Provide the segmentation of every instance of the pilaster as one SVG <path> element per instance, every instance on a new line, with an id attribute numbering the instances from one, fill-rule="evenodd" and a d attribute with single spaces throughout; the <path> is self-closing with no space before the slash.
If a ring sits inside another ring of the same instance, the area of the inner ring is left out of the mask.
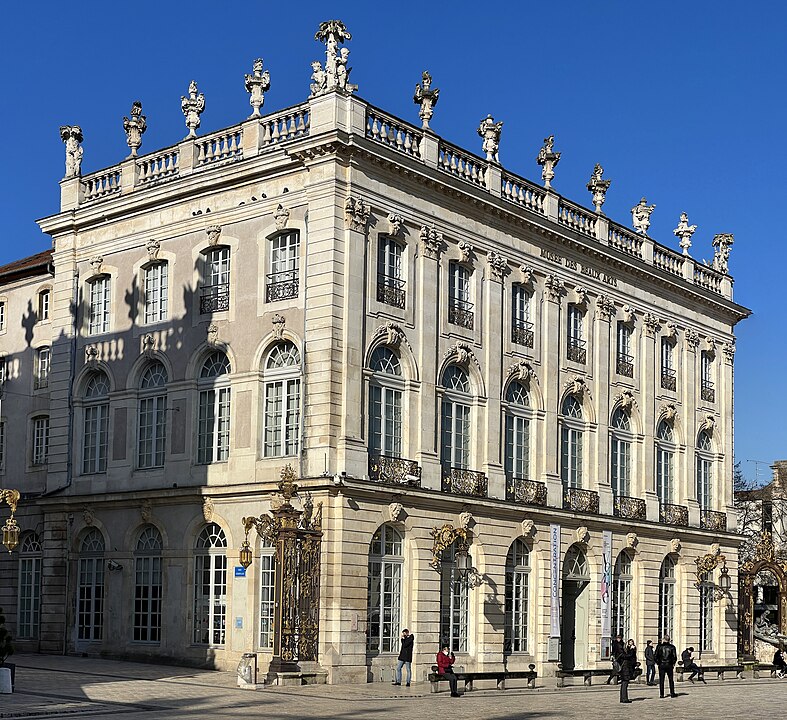
<path id="1" fill-rule="evenodd" d="M 656 417 L 655 398 L 660 386 L 660 370 L 656 358 L 656 343 L 660 340 L 654 324 L 649 325 L 646 317 L 642 324 L 641 340 L 642 354 L 642 361 L 635 365 L 639 378 L 641 404 L 640 412 L 643 434 L 642 456 L 639 466 L 644 469 L 638 486 L 634 486 L 632 494 L 636 496 L 640 492 L 644 493 L 647 519 L 658 523 L 660 508 L 656 490 L 654 422 Z M 633 481 L 638 482 L 635 474 Z"/>
<path id="2" fill-rule="evenodd" d="M 505 479 L 501 457 L 504 440 L 501 436 L 501 402 L 503 385 L 506 380 L 502 354 L 499 349 L 503 346 L 503 325 L 505 314 L 502 310 L 504 306 L 502 272 L 489 265 L 486 270 L 485 286 L 484 325 L 485 334 L 484 343 L 484 367 L 487 398 L 484 429 L 485 442 L 481 470 L 488 475 L 488 497 L 505 498 Z"/>
<path id="3" fill-rule="evenodd" d="M 610 385 L 614 378 L 614 348 L 610 348 L 611 338 L 611 327 L 614 316 L 604 312 L 595 312 L 592 335 L 589 339 L 593 355 L 594 397 L 597 415 L 596 420 L 597 430 L 595 440 L 595 463 L 592 457 L 585 459 L 584 474 L 589 481 L 587 487 L 598 492 L 600 514 L 613 515 L 614 500 L 609 475 L 609 441 Z"/>
<path id="4" fill-rule="evenodd" d="M 548 505 L 554 507 L 562 507 L 563 491 L 559 468 L 558 431 L 558 405 L 560 398 L 561 375 L 559 371 L 561 346 L 561 293 L 546 288 L 543 296 L 542 367 L 544 368 L 542 382 L 544 399 L 545 419 L 543 426 L 547 431 L 541 434 L 541 459 L 542 479 L 547 485 Z"/>

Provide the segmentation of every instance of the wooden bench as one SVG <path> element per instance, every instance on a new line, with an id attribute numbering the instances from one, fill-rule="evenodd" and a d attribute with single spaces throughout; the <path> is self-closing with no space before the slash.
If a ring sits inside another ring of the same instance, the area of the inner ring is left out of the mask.
<path id="1" fill-rule="evenodd" d="M 572 677 L 582 677 L 584 686 L 592 686 L 592 677 L 599 677 L 608 678 L 612 672 L 611 668 L 605 669 L 581 669 L 563 670 L 562 668 L 555 671 L 557 687 L 565 687 L 565 678 Z M 615 685 L 619 681 L 616 675 L 614 679 Z"/>
<path id="2" fill-rule="evenodd" d="M 725 680 L 725 673 L 734 674 L 736 679 L 743 679 L 744 665 L 735 665 L 720 665 L 700 666 L 697 674 L 699 678 L 703 678 L 707 673 L 716 673 L 716 679 L 721 680 Z M 682 662 L 679 661 L 675 668 L 676 679 L 683 682 L 685 673 L 692 673 L 684 668 Z"/>
<path id="3" fill-rule="evenodd" d="M 526 679 L 528 688 L 534 689 L 537 676 L 534 664 L 529 664 L 529 671 L 490 671 L 468 672 L 461 670 L 455 672 L 458 682 L 464 682 L 464 691 L 472 691 L 474 680 L 494 680 L 498 690 L 505 690 L 505 680 Z M 431 693 L 439 692 L 439 682 L 449 682 L 445 677 L 437 672 L 438 666 L 432 665 L 432 673 L 428 674 L 428 679 L 431 684 Z"/>

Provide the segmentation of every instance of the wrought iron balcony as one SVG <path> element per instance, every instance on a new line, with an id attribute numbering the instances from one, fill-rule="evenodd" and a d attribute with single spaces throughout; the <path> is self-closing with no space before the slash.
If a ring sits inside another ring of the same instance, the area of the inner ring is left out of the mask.
<path id="1" fill-rule="evenodd" d="M 473 304 L 469 302 L 460 300 L 455 298 L 450 298 L 448 313 L 449 323 L 473 330 L 474 325 L 474 319 Z"/>
<path id="2" fill-rule="evenodd" d="M 674 369 L 668 368 L 662 368 L 661 375 L 661 387 L 666 390 L 675 391 L 676 389 L 676 374 Z"/>
<path id="3" fill-rule="evenodd" d="M 405 308 L 406 295 L 405 288 L 406 284 L 404 280 L 394 277 L 382 274 L 378 274 L 377 279 L 377 301 L 402 309 Z"/>
<path id="4" fill-rule="evenodd" d="M 568 509 L 572 511 L 599 514 L 599 494 L 593 491 L 577 488 L 564 488 L 563 505 L 564 509 Z"/>
<path id="5" fill-rule="evenodd" d="M 572 361 L 577 363 L 584 364 L 586 363 L 586 356 L 585 341 L 577 338 L 569 338 L 567 350 L 567 358 Z"/>
<path id="6" fill-rule="evenodd" d="M 644 499 L 621 495 L 614 498 L 614 515 L 618 517 L 640 520 L 646 520 L 646 505 Z"/>
<path id="7" fill-rule="evenodd" d="M 507 500 L 530 505 L 547 506 L 547 488 L 544 483 L 520 478 L 508 477 L 506 485 L 506 496 Z"/>
<path id="8" fill-rule="evenodd" d="M 296 270 L 288 271 L 270 274 L 266 275 L 266 302 L 273 302 L 298 297 L 299 287 L 299 272 Z"/>
<path id="9" fill-rule="evenodd" d="M 633 377 L 633 371 L 634 367 L 633 362 L 633 356 L 624 354 L 618 354 L 617 356 L 616 371 L 618 375 L 629 377 Z"/>
<path id="10" fill-rule="evenodd" d="M 204 314 L 229 310 L 229 286 L 226 282 L 221 284 L 211 285 L 202 287 L 200 299 L 200 313 Z"/>
<path id="11" fill-rule="evenodd" d="M 476 497 L 487 497 L 487 477 L 482 473 L 466 469 L 443 466 L 442 475 L 442 491 L 457 495 L 466 495 Z"/>
<path id="12" fill-rule="evenodd" d="M 532 349 L 534 345 L 534 338 L 533 323 L 525 321 L 514 320 L 512 326 L 512 342 Z"/>
<path id="13" fill-rule="evenodd" d="M 417 462 L 402 458 L 377 454 L 369 454 L 368 467 L 370 480 L 381 483 L 399 485 L 405 485 L 413 487 L 420 487 L 421 483 L 422 470 Z"/>
<path id="14" fill-rule="evenodd" d="M 715 402 L 715 390 L 712 382 L 708 381 L 704 381 L 701 385 L 701 397 L 703 401 L 711 402 Z"/>
<path id="15" fill-rule="evenodd" d="M 704 529 L 718 531 L 727 531 L 727 517 L 725 513 L 708 510 L 700 510 L 700 527 Z"/>
<path id="16" fill-rule="evenodd" d="M 665 503 L 660 504 L 660 522 L 664 524 L 676 526 L 688 527 L 689 523 L 688 514 L 688 508 L 684 506 Z"/>

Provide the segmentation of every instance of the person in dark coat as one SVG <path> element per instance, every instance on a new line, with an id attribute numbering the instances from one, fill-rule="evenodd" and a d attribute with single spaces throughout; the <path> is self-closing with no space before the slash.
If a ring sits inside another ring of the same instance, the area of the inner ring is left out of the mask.
<path id="1" fill-rule="evenodd" d="M 693 657 L 694 647 L 689 647 L 684 650 L 681 656 L 684 671 L 692 671 L 688 679 L 690 682 L 694 683 L 694 677 L 698 675 L 701 682 L 706 684 L 703 671 L 694 661 Z"/>
<path id="2" fill-rule="evenodd" d="M 452 668 L 455 661 L 454 653 L 450 650 L 450 646 L 446 644 L 441 651 L 437 653 L 436 660 L 439 674 L 449 681 L 451 692 L 451 697 L 460 697 L 457 686 L 458 679 Z"/>
<path id="3" fill-rule="evenodd" d="M 772 663 L 776 671 L 776 673 L 779 678 L 783 678 L 787 669 L 787 661 L 785 661 L 783 650 L 778 647 L 774 654 Z"/>
<path id="4" fill-rule="evenodd" d="M 669 679 L 670 697 L 677 697 L 674 686 L 674 667 L 677 661 L 677 652 L 675 646 L 671 644 L 669 635 L 665 634 L 656 649 L 654 655 L 659 672 L 659 677 L 660 697 L 664 699 L 665 681 L 665 677 Z"/>
<path id="5" fill-rule="evenodd" d="M 636 677 L 636 647 L 633 639 L 629 639 L 623 651 L 618 658 L 620 685 L 620 703 L 629 703 L 633 702 L 628 698 L 628 686 L 630 681 Z"/>
<path id="6" fill-rule="evenodd" d="M 410 634 L 409 629 L 403 629 L 401 639 L 401 649 L 398 658 L 396 670 L 396 678 L 393 684 L 400 687 L 402 680 L 402 669 L 406 664 L 407 672 L 406 686 L 410 688 L 411 680 L 411 669 L 414 641 L 414 635 Z"/>
<path id="7" fill-rule="evenodd" d="M 625 646 L 622 640 L 622 636 L 618 633 L 614 639 L 613 639 L 611 647 L 611 654 L 612 670 L 605 684 L 610 684 L 613 679 L 618 680 L 620 669 L 618 659 L 625 649 Z"/>
<path id="8" fill-rule="evenodd" d="M 656 665 L 655 654 L 655 649 L 651 640 L 647 640 L 646 647 L 644 652 L 646 664 L 646 681 L 647 685 L 653 686 L 656 684 L 655 679 L 655 669 Z"/>

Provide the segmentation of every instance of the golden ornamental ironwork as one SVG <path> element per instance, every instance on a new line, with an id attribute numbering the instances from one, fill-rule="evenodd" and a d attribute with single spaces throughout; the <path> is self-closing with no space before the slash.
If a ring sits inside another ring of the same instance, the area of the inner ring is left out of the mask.
<path id="1" fill-rule="evenodd" d="M 285 503 L 289 503 L 292 498 L 298 494 L 298 488 L 295 482 L 296 476 L 291 464 L 287 464 L 282 469 L 280 475 L 280 480 L 278 486 L 280 493 L 284 499 Z"/>
<path id="2" fill-rule="evenodd" d="M 695 559 L 695 563 L 697 567 L 696 572 L 697 579 L 694 584 L 698 590 L 706 579 L 708 574 L 721 565 L 723 571 L 726 571 L 726 556 L 719 553 L 708 553 Z"/>
<path id="3" fill-rule="evenodd" d="M 0 505 L 3 502 L 7 503 L 11 509 L 11 515 L 6 521 L 2 528 L 3 534 L 3 543 L 10 553 L 18 545 L 20 533 L 20 529 L 14 517 L 20 497 L 20 491 L 12 489 L 2 489 L 0 492 Z"/>
<path id="4" fill-rule="evenodd" d="M 455 528 L 450 524 L 445 524 L 441 527 L 435 527 L 429 532 L 433 539 L 432 558 L 429 563 L 432 568 L 436 570 L 440 570 L 442 552 L 452 545 L 458 538 L 466 543 L 468 539 L 468 529 L 461 527 Z"/>

